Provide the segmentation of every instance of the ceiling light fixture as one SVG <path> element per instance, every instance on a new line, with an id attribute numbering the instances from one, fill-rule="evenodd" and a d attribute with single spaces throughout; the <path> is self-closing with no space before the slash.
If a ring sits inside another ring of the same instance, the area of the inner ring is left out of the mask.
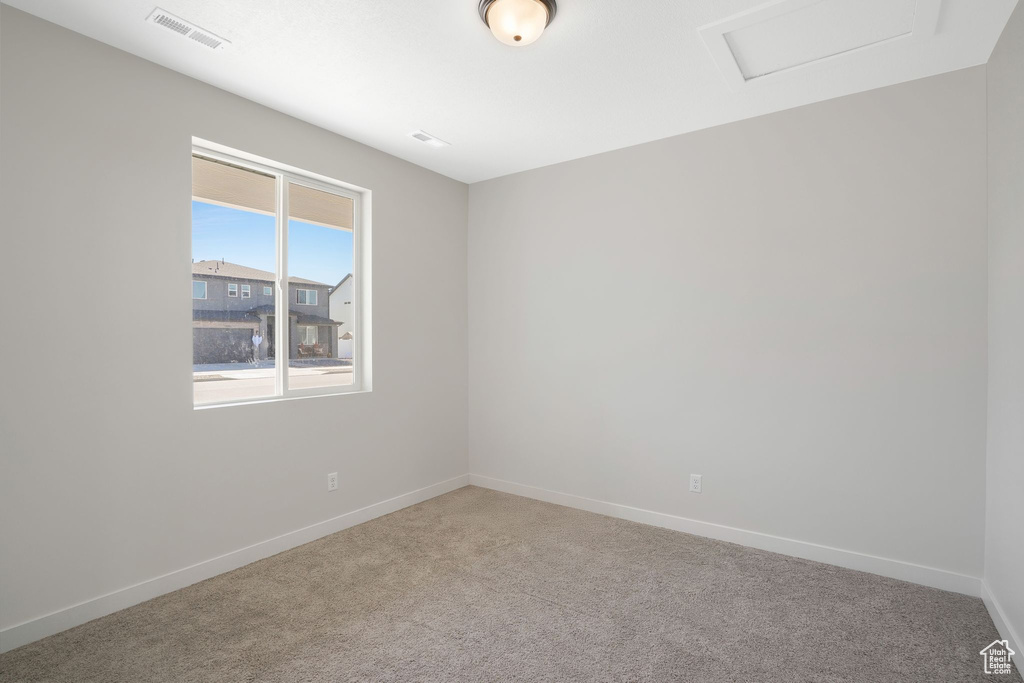
<path id="1" fill-rule="evenodd" d="M 507 45 L 519 47 L 531 44 L 538 39 L 554 18 L 556 11 L 556 0 L 479 0 L 479 11 L 481 18 L 498 40 Z"/>

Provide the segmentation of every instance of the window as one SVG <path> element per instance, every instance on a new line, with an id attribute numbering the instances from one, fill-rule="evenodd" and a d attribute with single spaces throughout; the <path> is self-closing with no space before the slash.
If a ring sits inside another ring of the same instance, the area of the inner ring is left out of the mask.
<path id="1" fill-rule="evenodd" d="M 207 280 L 213 282 L 213 300 L 193 305 L 193 404 L 198 407 L 289 397 L 332 394 L 367 390 L 368 303 L 361 265 L 370 258 L 363 250 L 364 219 L 369 216 L 369 193 L 327 178 L 194 141 L 192 204 L 193 275 L 206 278 L 193 281 L 193 299 L 207 299 Z M 262 280 L 263 299 L 251 302 L 253 288 L 242 280 Z M 289 295 L 275 298 L 274 286 Z"/>
<path id="2" fill-rule="evenodd" d="M 317 334 L 318 328 L 315 326 L 299 326 L 299 332 L 300 344 L 311 346 L 317 344 Z"/>

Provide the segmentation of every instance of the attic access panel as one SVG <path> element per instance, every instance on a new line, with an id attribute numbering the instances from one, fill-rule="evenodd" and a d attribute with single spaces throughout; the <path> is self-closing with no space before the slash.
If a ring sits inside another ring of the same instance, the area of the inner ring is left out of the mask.
<path id="1" fill-rule="evenodd" d="M 942 0 L 777 0 L 700 28 L 700 33 L 724 77 L 733 89 L 738 89 L 748 82 L 881 45 L 897 39 L 922 39 L 934 34 Z"/>

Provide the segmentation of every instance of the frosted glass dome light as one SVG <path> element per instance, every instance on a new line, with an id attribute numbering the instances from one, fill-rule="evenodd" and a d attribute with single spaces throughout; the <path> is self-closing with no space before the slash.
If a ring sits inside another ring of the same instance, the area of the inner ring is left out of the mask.
<path id="1" fill-rule="evenodd" d="M 519 47 L 531 44 L 539 38 L 554 16 L 556 9 L 555 0 L 480 0 L 479 11 L 482 19 L 487 24 L 495 38 L 507 45 Z"/>

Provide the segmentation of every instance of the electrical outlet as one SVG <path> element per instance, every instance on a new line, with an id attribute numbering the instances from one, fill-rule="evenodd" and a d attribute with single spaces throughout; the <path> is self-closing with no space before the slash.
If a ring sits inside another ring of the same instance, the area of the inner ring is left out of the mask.
<path id="1" fill-rule="evenodd" d="M 702 475 L 696 474 L 690 474 L 689 490 L 690 492 L 701 493 L 702 489 Z"/>
<path id="2" fill-rule="evenodd" d="M 328 491 L 333 491 L 337 490 L 338 486 L 338 475 L 335 471 L 335 473 L 330 473 L 327 475 L 328 483 Z"/>

